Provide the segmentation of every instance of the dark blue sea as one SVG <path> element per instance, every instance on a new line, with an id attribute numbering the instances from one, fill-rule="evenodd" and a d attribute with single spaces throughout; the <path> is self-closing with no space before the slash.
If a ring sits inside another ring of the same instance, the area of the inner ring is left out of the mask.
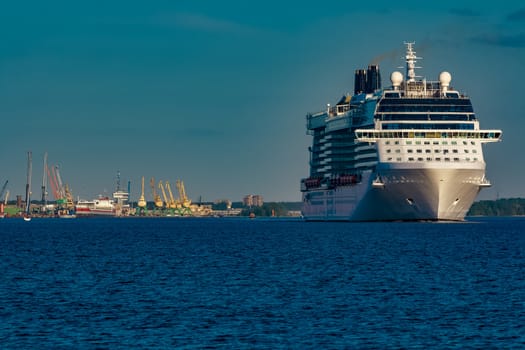
<path id="1" fill-rule="evenodd" d="M 0 220 L 0 348 L 5 349 L 299 349 L 440 348 L 483 349 L 525 348 L 525 218 L 472 218 L 463 223 L 307 223 L 299 220 L 143 218 L 129 219 L 34 219 L 30 223 L 17 218 Z"/>

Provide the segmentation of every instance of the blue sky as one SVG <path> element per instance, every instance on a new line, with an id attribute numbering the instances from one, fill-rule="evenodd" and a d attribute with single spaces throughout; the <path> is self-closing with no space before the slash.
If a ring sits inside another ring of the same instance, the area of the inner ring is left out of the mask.
<path id="1" fill-rule="evenodd" d="M 479 199 L 525 197 L 524 127 L 525 123 L 525 99 L 521 90 L 525 75 L 525 5 L 520 1 L 508 1 L 495 4 L 476 1 L 442 1 L 424 5 L 419 1 L 376 1 L 372 3 L 328 0 L 312 5 L 307 3 L 223 1 L 217 2 L 189 1 L 27 1 L 3 3 L 0 13 L 0 105 L 3 144 L 0 150 L 0 183 L 9 180 L 11 195 L 24 194 L 27 150 L 33 152 L 33 198 L 40 198 L 43 154 L 48 151 L 50 165 L 59 164 L 63 180 L 71 186 L 74 196 L 88 199 L 115 190 L 116 174 L 119 169 L 122 183 L 132 182 L 132 199 L 139 196 L 141 176 L 172 182 L 183 179 L 189 197 L 208 201 L 225 198 L 237 201 L 247 194 L 259 194 L 269 201 L 300 201 L 299 180 L 308 175 L 308 150 L 311 140 L 305 132 L 305 115 L 337 101 L 344 93 L 353 91 L 353 71 L 375 61 L 380 64 L 384 85 L 392 71 L 402 64 L 403 41 L 414 41 L 417 54 L 421 57 L 419 74 L 433 81 L 443 69 L 452 73 L 452 86 L 470 95 L 482 128 L 504 130 L 503 142 L 485 146 L 487 175 L 494 185 L 480 194 Z"/>

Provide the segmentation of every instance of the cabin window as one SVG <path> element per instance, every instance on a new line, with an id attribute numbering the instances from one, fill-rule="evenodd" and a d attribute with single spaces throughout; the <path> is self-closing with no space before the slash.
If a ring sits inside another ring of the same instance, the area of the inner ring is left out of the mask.
<path id="1" fill-rule="evenodd" d="M 431 150 L 430 149 L 426 149 L 425 152 L 427 153 L 431 153 Z"/>

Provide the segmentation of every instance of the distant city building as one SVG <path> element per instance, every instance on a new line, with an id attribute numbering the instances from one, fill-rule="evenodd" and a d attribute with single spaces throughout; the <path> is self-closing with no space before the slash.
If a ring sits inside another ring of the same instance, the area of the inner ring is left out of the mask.
<path id="1" fill-rule="evenodd" d="M 219 200 L 215 200 L 214 203 L 215 204 L 217 204 L 215 205 L 223 203 L 225 204 L 227 209 L 231 209 L 232 207 L 232 202 L 230 200 L 226 199 L 217 199 Z"/>
<path id="2" fill-rule="evenodd" d="M 246 206 L 250 207 L 255 206 L 262 206 L 264 202 L 263 199 L 264 198 L 260 195 L 246 195 L 243 199 L 243 205 Z"/>

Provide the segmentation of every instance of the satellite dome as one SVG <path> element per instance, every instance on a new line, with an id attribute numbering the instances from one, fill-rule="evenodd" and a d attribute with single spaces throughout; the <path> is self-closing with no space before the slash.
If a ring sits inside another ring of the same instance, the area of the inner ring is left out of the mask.
<path id="1" fill-rule="evenodd" d="M 444 71 L 440 73 L 439 77 L 439 81 L 442 87 L 448 87 L 450 84 L 452 78 L 450 73 Z"/>
<path id="2" fill-rule="evenodd" d="M 394 87 L 399 87 L 400 85 L 403 81 L 403 74 L 397 71 L 393 71 L 395 72 L 392 72 L 390 78 L 391 82 Z"/>

